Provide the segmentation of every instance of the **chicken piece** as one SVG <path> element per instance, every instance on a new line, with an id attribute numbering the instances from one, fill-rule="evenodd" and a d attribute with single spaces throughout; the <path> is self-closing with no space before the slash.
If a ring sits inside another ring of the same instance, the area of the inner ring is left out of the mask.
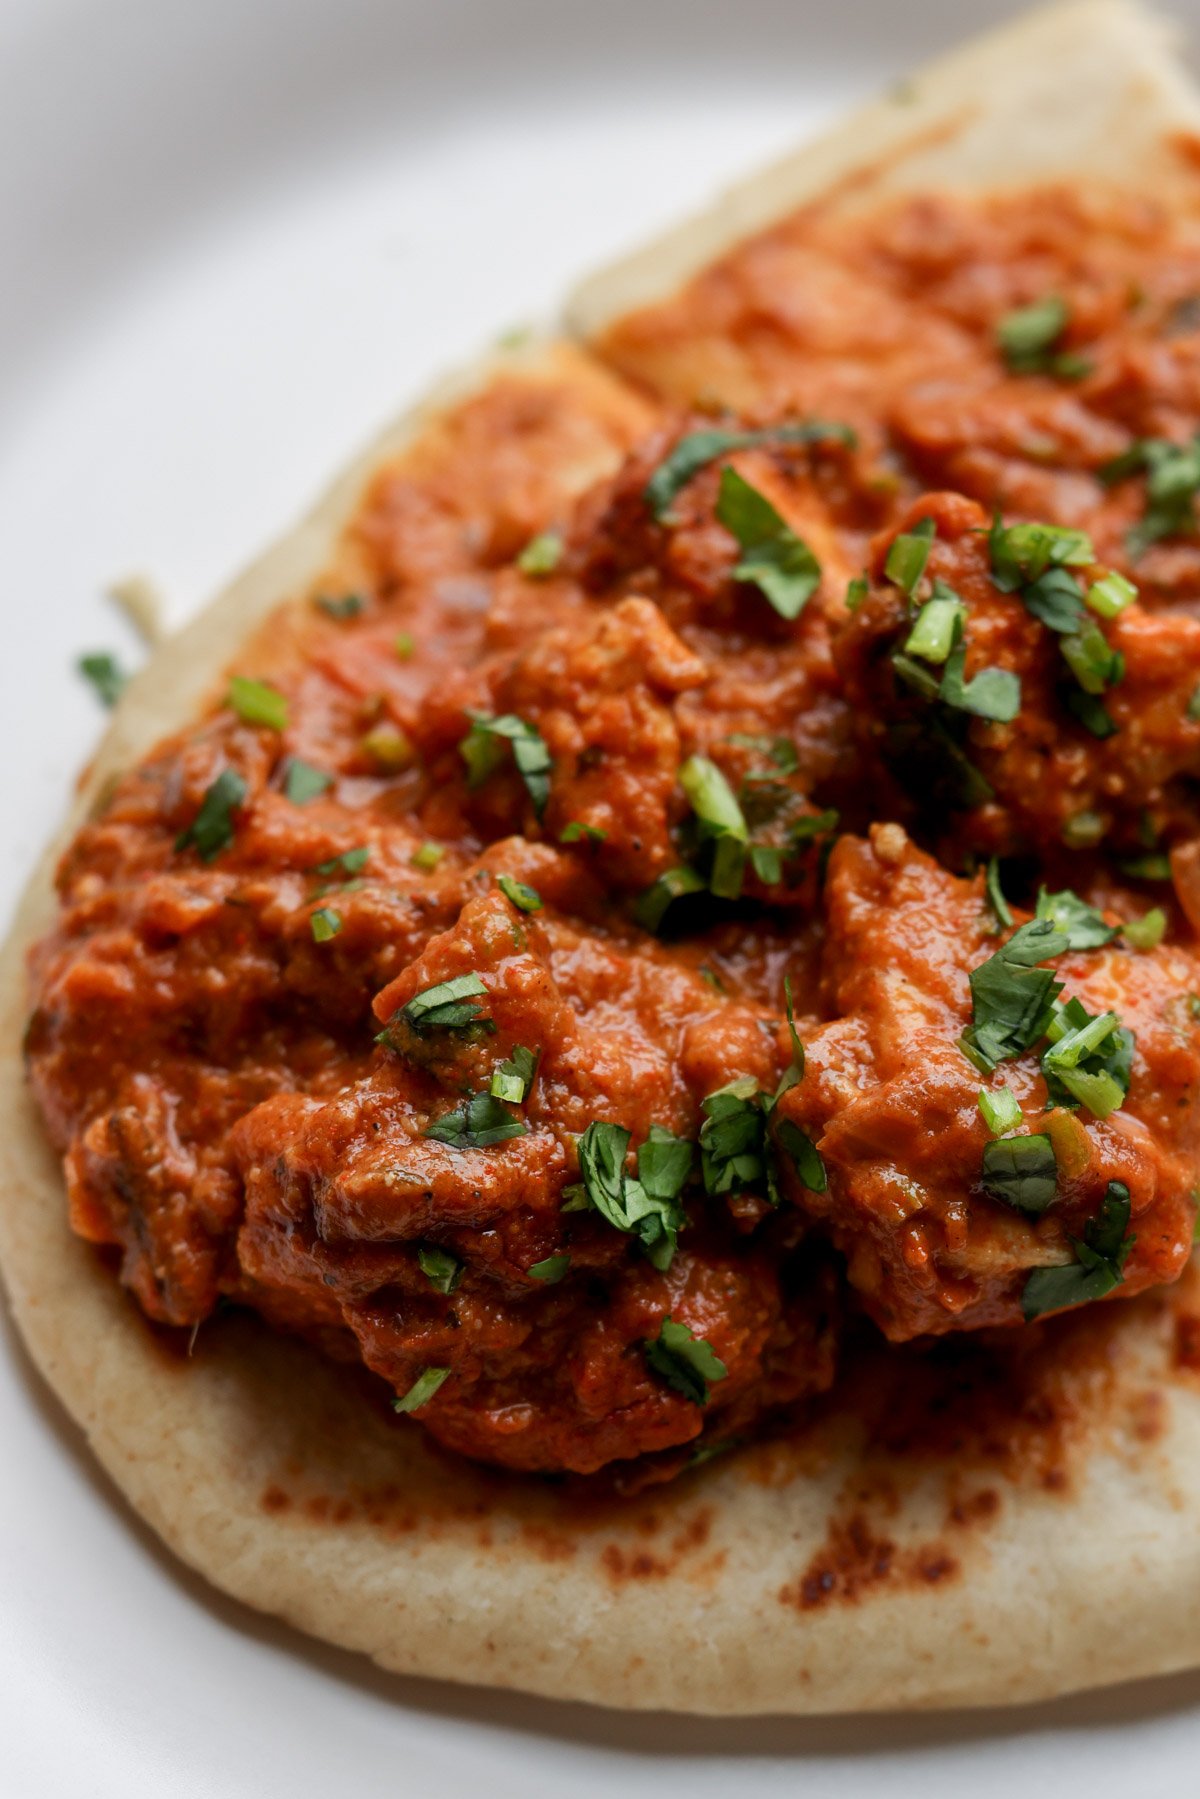
<path id="1" fill-rule="evenodd" d="M 815 1193 L 789 1172 L 789 1191 L 808 1216 L 821 1221 L 847 1259 L 849 1279 L 870 1314 L 891 1339 L 1013 1322 L 1069 1302 L 1072 1276 L 1049 1305 L 1030 1271 L 1085 1264 L 1105 1201 L 1128 1209 L 1127 1229 L 1110 1252 L 1123 1296 L 1178 1277 L 1192 1243 L 1196 1156 L 1200 1141 L 1200 1031 L 1188 995 L 1200 992 L 1200 961 L 1177 944 L 1134 952 L 1098 916 L 1067 895 L 1052 916 L 1074 916 L 1074 940 L 1102 941 L 1076 950 L 1048 924 L 1046 982 L 1026 965 L 1038 942 L 1015 970 L 991 962 L 992 987 L 974 996 L 969 977 L 1008 943 L 984 898 L 982 881 L 957 879 L 915 848 L 896 824 L 876 826 L 868 842 L 844 836 L 833 851 L 828 880 L 827 1003 L 832 1019 L 807 1038 L 807 1073 L 779 1102 L 777 1132 L 790 1121 L 815 1141 L 827 1172 L 827 1190 Z M 1054 999 L 1049 980 L 1062 982 L 1061 1005 L 1078 1002 L 1093 1019 L 1112 1014 L 1132 1039 L 1105 1037 L 1117 1088 L 1090 1084 L 1086 1054 L 1066 1070 L 1074 1092 L 1046 1074 L 1048 1041 L 1037 1014 Z M 996 1007 L 1026 1006 L 1025 1024 L 997 1049 Z M 994 1135 L 978 1104 L 981 1089 L 998 1098 Z M 1106 1116 L 1077 1100 L 1082 1091 Z"/>

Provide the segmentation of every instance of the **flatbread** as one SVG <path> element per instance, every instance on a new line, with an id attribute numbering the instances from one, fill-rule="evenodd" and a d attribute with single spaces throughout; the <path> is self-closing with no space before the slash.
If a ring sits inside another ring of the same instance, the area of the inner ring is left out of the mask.
<path id="1" fill-rule="evenodd" d="M 232 1596 L 396 1670 L 620 1706 L 723 1714 L 1009 1703 L 1200 1662 L 1200 1390 L 1188 1366 L 1200 1353 L 1200 1299 L 1190 1278 L 1175 1291 L 1030 1330 L 1012 1368 L 960 1343 L 942 1375 L 892 1349 L 858 1368 L 832 1408 L 795 1442 L 760 1445 L 628 1501 L 470 1468 L 436 1452 L 417 1426 L 395 1419 L 370 1384 L 245 1316 L 220 1316 L 200 1332 L 190 1356 L 171 1352 L 67 1225 L 62 1179 L 24 1086 L 24 950 L 51 922 L 53 851 L 33 880 L 0 963 L 0 1260 L 14 1314 L 35 1361 L 133 1507 L 183 1560 Z M 339 557 L 339 534 L 371 474 L 390 461 L 418 470 L 452 454 L 468 409 L 505 382 L 549 383 L 579 414 L 578 452 L 560 468 L 562 499 L 612 466 L 649 417 L 648 403 L 580 351 L 538 344 L 473 376 L 388 433 L 341 479 L 317 511 L 156 656 L 126 693 L 59 847 L 115 774 L 201 706 L 232 657 L 283 599 L 304 594 Z M 1068 46 L 1090 72 L 1054 89 L 1074 158 L 1107 155 L 1131 71 L 1143 71 L 1127 178 L 1156 179 L 1160 139 L 1194 103 L 1162 56 L 1159 33 L 1128 7 L 1105 0 L 1055 16 L 1089 20 Z M 1010 123 L 1043 98 L 1047 18 L 964 54 L 957 79 L 981 102 L 923 158 L 921 180 L 945 181 L 961 143 L 975 145 L 975 179 L 1014 167 L 1008 135 L 984 130 L 997 105 Z M 751 224 L 857 167 L 869 120 L 877 159 L 896 142 L 873 112 L 766 183 Z M 670 246 L 642 261 L 644 298 L 748 228 L 742 210 L 719 209 L 684 258 Z M 604 303 L 573 307 L 574 324 L 591 329 L 632 300 L 613 278 Z M 1040 173 L 1053 148 L 1043 146 L 1020 171 Z"/>

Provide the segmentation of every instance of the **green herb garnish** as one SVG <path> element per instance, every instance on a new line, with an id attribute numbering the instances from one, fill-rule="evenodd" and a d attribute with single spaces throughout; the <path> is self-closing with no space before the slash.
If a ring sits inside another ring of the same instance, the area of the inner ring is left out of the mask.
<path id="1" fill-rule="evenodd" d="M 348 850 L 315 866 L 313 873 L 324 876 L 333 876 L 341 874 L 352 876 L 359 874 L 366 865 L 371 854 L 369 846 L 360 846 Z"/>
<path id="2" fill-rule="evenodd" d="M 662 1322 L 658 1339 L 645 1341 L 646 1360 L 650 1369 L 683 1397 L 700 1406 L 707 1405 L 711 1384 L 726 1378 L 728 1371 L 706 1339 L 695 1337 L 687 1326 L 674 1321 L 668 1314 Z"/>
<path id="3" fill-rule="evenodd" d="M 317 943 L 325 943 L 331 940 L 341 931 L 343 923 L 341 915 L 335 909 L 323 907 L 311 914 L 310 923 L 312 938 Z"/>
<path id="4" fill-rule="evenodd" d="M 771 502 L 730 466 L 722 469 L 716 517 L 736 539 L 743 553 L 731 572 L 735 579 L 757 587 L 778 614 L 789 621 L 797 618 L 820 583 L 821 567 L 809 546 L 794 532 Z"/>
<path id="5" fill-rule="evenodd" d="M 433 1288 L 444 1295 L 452 1293 L 460 1284 L 464 1271 L 464 1264 L 450 1252 L 436 1245 L 422 1244 L 417 1248 L 417 1259 L 421 1270 Z"/>
<path id="6" fill-rule="evenodd" d="M 207 787 L 195 819 L 176 839 L 175 848 L 179 852 L 192 846 L 204 862 L 210 862 L 231 845 L 235 836 L 234 814 L 245 803 L 249 790 L 247 782 L 233 769 L 227 768 Z"/>
<path id="7" fill-rule="evenodd" d="M 129 678 L 123 671 L 114 655 L 105 651 L 82 655 L 77 662 L 78 671 L 91 685 L 104 706 L 110 708 L 115 705 Z"/>
<path id="8" fill-rule="evenodd" d="M 1071 317 L 1066 303 L 1054 295 L 1012 311 L 1002 317 L 996 328 L 997 344 L 1011 372 L 1025 374 L 1044 373 L 1056 375 L 1066 379 L 1078 379 L 1090 371 L 1090 362 L 1078 353 L 1061 350 L 1058 346 Z"/>
<path id="9" fill-rule="evenodd" d="M 504 873 L 496 875 L 497 885 L 512 904 L 524 913 L 532 913 L 542 909 L 543 903 L 539 894 L 534 888 L 519 881 Z"/>
<path id="10" fill-rule="evenodd" d="M 333 783 L 333 776 L 297 758 L 289 758 L 285 776 L 284 790 L 288 801 L 298 806 L 306 804 L 326 791 Z"/>
<path id="11" fill-rule="evenodd" d="M 969 976 L 973 1005 L 972 1024 L 959 1042 L 972 1061 L 988 1073 L 1001 1061 L 1018 1057 L 1043 1036 L 1053 1014 L 1053 1003 L 1063 988 L 1050 969 L 1038 965 L 1065 953 L 1069 937 L 1048 920 L 1036 919 L 1020 927 L 1011 938 Z"/>
<path id="12" fill-rule="evenodd" d="M 489 1091 L 491 1096 L 508 1103 L 519 1105 L 525 1101 L 536 1074 L 538 1053 L 519 1045 L 514 1047 L 511 1057 L 499 1064 L 492 1074 Z"/>
<path id="13" fill-rule="evenodd" d="M 359 616 L 365 609 L 366 602 L 362 595 L 352 593 L 341 596 L 317 595 L 313 603 L 319 610 L 332 619 L 343 621 Z"/>
<path id="14" fill-rule="evenodd" d="M 617 1230 L 638 1236 L 649 1261 L 661 1271 L 669 1267 L 677 1246 L 678 1233 L 688 1221 L 679 1198 L 691 1169 L 692 1145 L 655 1125 L 638 1153 L 636 1178 L 626 1171 L 626 1159 L 632 1133 L 609 1121 L 593 1121 L 578 1141 L 578 1155 L 586 1203 L 595 1209 Z"/>
<path id="15" fill-rule="evenodd" d="M 978 1108 L 992 1137 L 1005 1137 L 1017 1129 L 1022 1122 L 1023 1116 L 1020 1104 L 1010 1089 L 1005 1085 L 994 1091 L 981 1090 L 978 1095 Z"/>
<path id="16" fill-rule="evenodd" d="M 567 844 L 583 840 L 600 843 L 607 840 L 607 832 L 600 828 L 573 819 L 564 828 L 559 838 L 560 843 Z"/>
<path id="17" fill-rule="evenodd" d="M 1146 476 L 1146 500 L 1142 519 L 1127 532 L 1126 541 L 1131 554 L 1136 557 L 1162 538 L 1193 533 L 1197 524 L 1195 501 L 1200 488 L 1200 434 L 1182 446 L 1164 439 L 1146 438 L 1135 440 L 1128 449 L 1100 470 L 1101 479 L 1112 484 L 1143 472 Z"/>
<path id="18" fill-rule="evenodd" d="M 1040 1215 L 1055 1198 L 1057 1182 L 1057 1166 L 1052 1138 L 1044 1134 L 1027 1135 L 998 1137 L 985 1145 L 982 1160 L 981 1185 L 990 1196 L 1028 1215 Z"/>
<path id="19" fill-rule="evenodd" d="M 548 1285 L 556 1284 L 562 1280 L 569 1270 L 571 1263 L 570 1254 L 560 1253 L 548 1257 L 529 1267 L 527 1273 L 531 1278 Z"/>
<path id="20" fill-rule="evenodd" d="M 429 1367 L 422 1372 L 406 1394 L 393 1400 L 394 1411 L 404 1414 L 416 1412 L 430 1401 L 439 1390 L 452 1371 L 447 1367 Z"/>
<path id="21" fill-rule="evenodd" d="M 398 1016 L 420 1037 L 436 1029 L 461 1030 L 475 1023 L 482 1016 L 482 1009 L 475 1001 L 487 995 L 487 987 L 476 973 L 466 973 L 418 992 L 400 1010 Z"/>
<path id="22" fill-rule="evenodd" d="M 530 540 L 517 558 L 516 565 L 520 572 L 533 578 L 544 577 L 554 572 L 560 562 L 564 546 L 561 534 L 554 531 L 547 531 L 536 536 Z"/>
<path id="23" fill-rule="evenodd" d="M 653 474 L 644 491 L 645 503 L 657 522 L 665 522 L 671 504 L 678 494 L 706 467 L 721 456 L 743 449 L 772 444 L 814 445 L 824 442 L 838 442 L 853 448 L 857 440 L 855 433 L 845 425 L 814 420 L 784 424 L 759 430 L 733 430 L 716 428 L 695 432 L 683 437 Z"/>
<path id="24" fill-rule="evenodd" d="M 478 788 L 501 765 L 507 745 L 534 807 L 535 815 L 541 820 L 549 797 L 552 760 L 543 738 L 536 728 L 513 713 L 495 717 L 479 712 L 469 712 L 470 730 L 458 746 L 467 770 L 469 787 Z"/>
<path id="25" fill-rule="evenodd" d="M 442 1142 L 456 1149 L 486 1148 L 525 1135 L 528 1129 L 523 1121 L 512 1116 L 505 1108 L 504 1104 L 489 1093 L 479 1093 L 461 1102 L 459 1106 L 444 1114 L 427 1126 L 423 1133 L 424 1137 Z"/>
<path id="26" fill-rule="evenodd" d="M 446 854 L 443 846 L 433 842 L 426 842 L 414 851 L 410 859 L 413 866 L 424 872 L 433 872 Z"/>
<path id="27" fill-rule="evenodd" d="M 889 580 L 899 587 L 911 599 L 925 570 L 936 529 L 935 520 L 927 517 L 921 519 L 907 532 L 896 536 L 889 549 L 885 564 L 885 574 Z"/>
<path id="28" fill-rule="evenodd" d="M 281 732 L 287 728 L 289 712 L 287 699 L 280 691 L 267 683 L 235 675 L 230 681 L 227 696 L 227 703 L 244 723 Z"/>
<path id="29" fill-rule="evenodd" d="M 1087 1223 L 1083 1241 L 1070 1239 L 1077 1260 L 1066 1266 L 1038 1268 L 1030 1274 L 1022 1293 L 1022 1309 L 1027 1322 L 1041 1315 L 1104 1297 L 1123 1282 L 1123 1267 L 1137 1238 L 1127 1234 L 1131 1216 L 1131 1200 L 1128 1187 L 1120 1181 L 1110 1181 L 1097 1215 Z"/>

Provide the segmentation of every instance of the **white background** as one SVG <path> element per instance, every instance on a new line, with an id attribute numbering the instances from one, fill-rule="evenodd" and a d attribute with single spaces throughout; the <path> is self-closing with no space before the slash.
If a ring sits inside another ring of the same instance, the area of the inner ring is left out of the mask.
<path id="1" fill-rule="evenodd" d="M 347 0 L 0 0 L 0 914 L 5 918 L 102 720 L 71 666 L 82 649 L 135 645 L 102 595 L 107 583 L 136 569 L 152 574 L 180 620 L 296 514 L 359 441 L 431 378 L 512 325 L 547 313 L 570 280 L 943 44 L 1013 8 L 980 0 Z M 107 1488 L 0 1324 L 0 1798 L 325 1799 L 326 1795 L 516 1796 L 855 1795 L 1180 1794 L 1200 1785 L 1200 1679 L 1188 1677 L 996 1717 L 733 1723 L 620 1716 L 386 1678 L 224 1603 L 170 1563 Z M 1200 39 L 1200 3 L 1175 4 Z"/>

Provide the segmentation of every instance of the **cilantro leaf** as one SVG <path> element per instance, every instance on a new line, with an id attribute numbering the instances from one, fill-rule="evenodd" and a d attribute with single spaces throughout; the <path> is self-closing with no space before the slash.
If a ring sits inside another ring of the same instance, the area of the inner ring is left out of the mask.
<path id="1" fill-rule="evenodd" d="M 678 1233 L 688 1222 L 679 1197 L 691 1167 L 690 1144 L 685 1166 L 675 1138 L 665 1131 L 656 1136 L 653 1130 L 639 1153 L 637 1178 L 626 1173 L 626 1159 L 632 1133 L 614 1123 L 598 1120 L 591 1123 L 578 1141 L 578 1156 L 586 1200 L 614 1229 L 638 1236 L 649 1261 L 662 1272 L 669 1267 L 677 1247 Z"/>
<path id="2" fill-rule="evenodd" d="M 446 1295 L 455 1291 L 461 1281 L 464 1271 L 464 1264 L 449 1251 L 433 1244 L 420 1244 L 417 1250 L 417 1258 L 420 1269 L 435 1290 Z"/>
<path id="3" fill-rule="evenodd" d="M 1037 966 L 1066 952 L 1069 937 L 1048 920 L 1036 919 L 1020 927 L 1008 941 L 969 975 L 973 1006 L 972 1024 L 960 1044 L 987 1073 L 1001 1061 L 1015 1058 L 1028 1049 L 1043 1035 L 1052 1016 L 1053 1003 L 1063 988 L 1050 969 Z"/>
<path id="4" fill-rule="evenodd" d="M 1137 1238 L 1127 1234 L 1131 1216 L 1131 1200 L 1128 1187 L 1120 1181 L 1110 1181 L 1097 1215 L 1086 1225 L 1083 1241 L 1070 1239 L 1077 1260 L 1065 1266 L 1037 1268 L 1029 1276 L 1022 1293 L 1022 1309 L 1027 1322 L 1049 1312 L 1057 1311 L 1106 1296 L 1124 1281 L 1123 1267 Z"/>
<path id="5" fill-rule="evenodd" d="M 1057 1187 L 1057 1166 L 1053 1142 L 1047 1134 L 1033 1133 L 1024 1135 L 997 1137 L 985 1145 L 982 1160 L 981 1185 L 990 1196 L 1026 1214 L 1038 1216 L 1054 1201 Z"/>
<path id="6" fill-rule="evenodd" d="M 509 901 L 522 912 L 532 913 L 542 909 L 543 903 L 539 894 L 534 888 L 519 881 L 505 873 L 496 875 L 497 885 Z"/>
<path id="7" fill-rule="evenodd" d="M 420 1037 L 435 1029 L 461 1030 L 476 1022 L 482 1016 L 482 1008 L 475 1002 L 477 998 L 486 996 L 488 989 L 476 973 L 466 973 L 418 992 L 396 1014 Z"/>
<path id="8" fill-rule="evenodd" d="M 280 732 L 286 729 L 289 713 L 287 699 L 280 691 L 267 683 L 235 675 L 230 679 L 226 702 L 243 722 Z"/>
<path id="9" fill-rule="evenodd" d="M 310 925 L 312 938 L 317 944 L 325 943 L 333 939 L 341 931 L 343 923 L 341 915 L 334 909 L 327 907 L 322 907 L 310 915 Z"/>
<path id="10" fill-rule="evenodd" d="M 416 1412 L 432 1399 L 452 1372 L 449 1367 L 427 1367 L 404 1395 L 393 1400 L 394 1411 L 403 1414 Z"/>
<path id="11" fill-rule="evenodd" d="M 234 814 L 244 804 L 249 792 L 248 783 L 234 770 L 226 767 L 206 789 L 201 805 L 192 823 L 176 839 L 175 847 L 178 852 L 193 846 L 203 861 L 210 862 L 231 845 L 235 836 Z"/>
<path id="12" fill-rule="evenodd" d="M 524 1046 L 516 1045 L 510 1058 L 500 1063 L 493 1072 L 489 1091 L 493 1097 L 515 1105 L 524 1103 L 536 1074 L 538 1055 Z"/>
<path id="13" fill-rule="evenodd" d="M 486 1148 L 527 1134 L 527 1128 L 523 1121 L 513 1117 L 499 1100 L 489 1093 L 479 1093 L 461 1102 L 459 1106 L 444 1114 L 427 1126 L 423 1133 L 425 1137 L 445 1143 L 456 1149 Z"/>
<path id="14" fill-rule="evenodd" d="M 889 548 L 885 564 L 885 575 L 911 599 L 925 570 L 933 540 L 936 534 L 936 522 L 926 516 L 915 523 L 911 530 L 896 537 Z"/>
<path id="15" fill-rule="evenodd" d="M 333 776 L 293 756 L 288 760 L 285 778 L 285 794 L 290 803 L 299 806 L 307 803 L 327 790 L 333 783 Z"/>
<path id="16" fill-rule="evenodd" d="M 358 846 L 348 850 L 315 866 L 312 872 L 319 875 L 328 876 L 343 874 L 350 876 L 357 875 L 366 865 L 371 854 L 369 846 Z"/>
<path id="17" fill-rule="evenodd" d="M 1089 906 L 1069 889 L 1051 893 L 1044 887 L 1039 890 L 1036 906 L 1036 918 L 1048 922 L 1067 936 L 1066 949 L 1079 951 L 1102 947 L 1113 941 L 1120 933 L 1120 926 L 1108 927 L 1100 912 Z"/>
<path id="18" fill-rule="evenodd" d="M 1167 537 L 1191 534 L 1197 527 L 1195 500 L 1200 488 L 1200 434 L 1182 446 L 1165 439 L 1147 438 L 1135 440 L 1128 449 L 1100 470 L 1101 478 L 1111 485 L 1143 471 L 1146 475 L 1146 498 L 1142 519 L 1127 532 L 1127 547 L 1136 558 L 1155 542 Z"/>
<path id="19" fill-rule="evenodd" d="M 710 1385 L 726 1378 L 728 1371 L 705 1338 L 695 1337 L 690 1329 L 667 1315 L 663 1318 L 658 1338 L 644 1341 L 646 1360 L 650 1369 L 683 1397 L 700 1406 L 708 1404 Z"/>
<path id="20" fill-rule="evenodd" d="M 853 448 L 857 440 L 854 431 L 842 424 L 814 420 L 788 423 L 757 430 L 706 429 L 684 436 L 654 472 L 644 490 L 645 504 L 657 522 L 665 522 L 672 501 L 705 467 L 722 456 L 742 449 L 772 444 L 817 444 L 834 440 Z"/>
<path id="21" fill-rule="evenodd" d="M 531 1278 L 549 1285 L 557 1284 L 563 1279 L 569 1270 L 571 1263 L 570 1254 L 560 1253 L 546 1258 L 530 1266 L 526 1271 Z"/>
<path id="22" fill-rule="evenodd" d="M 552 760 L 544 740 L 536 728 L 515 714 L 508 714 L 497 717 L 473 711 L 467 714 L 471 722 L 469 733 L 460 741 L 459 750 L 468 772 L 468 786 L 478 788 L 499 767 L 504 755 L 505 745 L 509 747 L 539 820 L 543 815 L 549 797 Z"/>
<path id="23" fill-rule="evenodd" d="M 722 470 L 715 516 L 737 540 L 743 554 L 732 570 L 735 579 L 756 586 L 780 616 L 791 621 L 797 618 L 820 583 L 821 567 L 809 546 L 794 532 L 772 503 L 730 465 Z"/>
<path id="24" fill-rule="evenodd" d="M 531 539 L 516 559 L 516 566 L 521 573 L 534 578 L 544 577 L 554 572 L 560 562 L 564 546 L 561 534 L 555 531 L 546 531 Z"/>
<path id="25" fill-rule="evenodd" d="M 104 706 L 110 708 L 115 705 L 129 678 L 121 668 L 115 656 L 105 651 L 82 655 L 77 662 L 78 671 L 92 686 Z"/>

